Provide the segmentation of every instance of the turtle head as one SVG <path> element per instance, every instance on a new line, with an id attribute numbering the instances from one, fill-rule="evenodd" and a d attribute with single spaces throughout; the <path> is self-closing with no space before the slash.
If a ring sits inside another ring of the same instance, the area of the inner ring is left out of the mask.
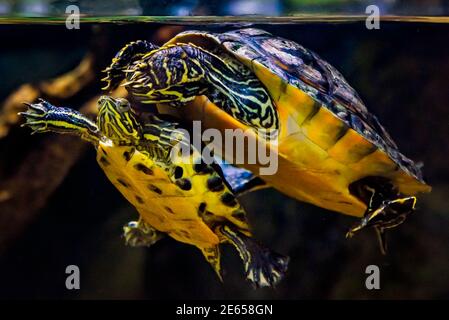
<path id="1" fill-rule="evenodd" d="M 111 90 L 116 88 L 125 78 L 125 72 L 133 63 L 141 58 L 145 54 L 157 49 L 157 46 L 147 41 L 143 40 L 137 40 L 139 41 L 130 42 L 119 51 L 112 60 L 111 65 L 102 71 L 106 73 L 106 77 L 101 80 L 107 82 L 103 90 Z"/>
<path id="2" fill-rule="evenodd" d="M 97 124 L 101 132 L 115 143 L 122 145 L 128 145 L 137 144 L 141 137 L 142 129 L 137 119 L 136 115 L 130 106 L 130 103 L 125 99 L 119 98 L 115 98 L 108 96 L 101 96 L 98 101 L 99 107 L 99 111 L 97 119 Z"/>
<path id="3" fill-rule="evenodd" d="M 190 44 L 179 44 L 177 45 L 169 45 L 151 52 L 132 64 L 127 72 L 127 82 L 124 84 L 133 95 L 141 99 L 143 103 L 170 103 L 175 105 L 191 101 L 197 96 L 204 94 L 207 90 L 208 86 L 205 80 L 205 56 L 199 48 Z"/>

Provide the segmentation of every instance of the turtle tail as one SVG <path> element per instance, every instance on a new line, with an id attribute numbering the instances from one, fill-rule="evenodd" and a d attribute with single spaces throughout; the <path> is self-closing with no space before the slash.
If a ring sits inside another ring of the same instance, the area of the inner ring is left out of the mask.
<path id="1" fill-rule="evenodd" d="M 115 89 L 126 76 L 126 71 L 131 64 L 142 57 L 143 55 L 159 48 L 159 47 L 145 40 L 137 40 L 139 41 L 130 42 L 120 50 L 112 60 L 112 62 L 110 66 L 106 68 L 103 72 L 106 72 L 106 76 L 101 80 L 107 82 L 106 86 L 101 89 L 106 90 L 111 90 Z"/>

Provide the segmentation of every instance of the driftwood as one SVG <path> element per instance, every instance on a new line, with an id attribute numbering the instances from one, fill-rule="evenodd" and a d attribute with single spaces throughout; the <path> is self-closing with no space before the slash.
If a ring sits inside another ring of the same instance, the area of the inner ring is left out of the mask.
<path id="1" fill-rule="evenodd" d="M 44 207 L 48 199 L 61 183 L 73 165 L 79 159 L 86 149 L 87 145 L 77 137 L 57 135 L 35 135 L 32 144 L 28 143 L 29 149 L 14 167 L 14 172 L 4 172 L 0 177 L 0 252 L 5 249 L 8 244 L 20 234 L 23 230 L 34 218 L 40 209 Z M 15 130 L 22 121 L 17 113 L 25 109 L 23 102 L 34 102 L 40 97 L 47 99 L 54 103 L 72 106 L 71 101 L 80 99 L 80 93 L 99 79 L 98 69 L 94 55 L 90 52 L 75 69 L 57 78 L 37 84 L 24 84 L 7 98 L 3 104 L 0 115 L 0 140 L 8 140 L 8 144 L 20 144 L 20 140 L 24 134 L 21 130 Z M 83 94 L 80 111 L 88 115 L 94 116 L 96 112 L 98 95 L 90 92 Z M 125 90 L 121 89 L 111 93 L 116 96 L 125 96 Z M 29 130 L 24 129 L 25 134 L 29 134 Z M 32 139 L 28 135 L 26 139 Z"/>
<path id="2" fill-rule="evenodd" d="M 77 67 L 67 73 L 50 80 L 34 83 L 23 84 L 0 104 L 0 152 L 11 152 L 9 146 L 20 151 L 20 155 L 8 156 L 3 159 L 13 159 L 14 163 L 9 169 L 7 164 L 0 162 L 0 254 L 13 240 L 17 238 L 29 223 L 33 221 L 40 209 L 44 208 L 48 199 L 59 186 L 72 167 L 81 157 L 88 145 L 76 137 L 57 135 L 41 135 L 29 136 L 30 130 L 18 128 L 23 121 L 17 113 L 25 110 L 24 102 L 33 103 L 40 97 L 56 105 L 73 107 L 88 115 L 94 117 L 97 111 L 97 99 L 102 94 L 109 94 L 113 96 L 128 97 L 125 88 L 119 88 L 112 92 L 106 93 L 101 91 L 101 78 L 105 77 L 102 72 L 109 63 L 124 39 L 117 44 L 108 29 L 96 25 L 92 30 L 90 49 Z M 184 28 L 167 26 L 155 29 L 151 40 L 157 43 L 163 43 Z"/>
<path id="3" fill-rule="evenodd" d="M 23 102 L 35 101 L 40 97 L 47 99 L 66 101 L 78 94 L 84 88 L 94 82 L 95 78 L 93 64 L 95 63 L 92 54 L 88 54 L 75 69 L 57 78 L 37 84 L 24 84 L 8 97 L 4 103 L 0 111 L 0 139 L 8 135 L 11 128 L 17 125 L 20 120 L 17 112 L 24 111 L 25 107 Z"/>

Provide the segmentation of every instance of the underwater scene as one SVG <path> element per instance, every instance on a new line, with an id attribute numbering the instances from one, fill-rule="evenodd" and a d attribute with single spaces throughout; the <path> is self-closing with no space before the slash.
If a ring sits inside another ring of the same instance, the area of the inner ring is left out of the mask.
<path id="1" fill-rule="evenodd" d="M 236 300 L 305 299 L 358 300 L 449 299 L 449 293 L 449 135 L 449 1 L 251 0 L 208 1 L 196 0 L 164 1 L 0 1 L 0 289 L 0 299 L 66 299 L 70 300 L 117 299 Z M 243 137 L 232 137 L 228 146 L 228 134 L 245 132 Z"/>

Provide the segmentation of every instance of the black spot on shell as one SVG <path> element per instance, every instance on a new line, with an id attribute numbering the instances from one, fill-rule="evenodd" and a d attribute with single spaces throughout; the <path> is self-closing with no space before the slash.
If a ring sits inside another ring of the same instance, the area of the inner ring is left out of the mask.
<path id="1" fill-rule="evenodd" d="M 136 196 L 136 199 L 138 203 L 143 204 L 144 204 L 144 200 L 139 196 Z"/>
<path id="2" fill-rule="evenodd" d="M 125 151 L 123 154 L 124 159 L 128 162 L 129 161 L 130 161 L 131 158 L 135 151 L 136 150 L 132 149 L 128 151 Z"/>
<path id="3" fill-rule="evenodd" d="M 243 221 L 243 222 L 246 221 L 245 214 L 243 211 L 238 211 L 232 214 L 232 216 L 238 220 Z"/>
<path id="4" fill-rule="evenodd" d="M 177 166 L 174 171 L 174 175 L 175 179 L 179 179 L 182 178 L 183 174 L 183 168 L 179 166 Z"/>
<path id="5" fill-rule="evenodd" d="M 127 188 L 130 186 L 127 182 L 119 178 L 118 180 L 117 178 L 117 182 L 123 186 Z"/>
<path id="6" fill-rule="evenodd" d="M 221 197 L 221 199 L 222 203 L 228 206 L 232 207 L 237 205 L 237 200 L 236 202 L 235 196 L 228 192 L 225 192 Z"/>
<path id="7" fill-rule="evenodd" d="M 224 189 L 223 181 L 222 181 L 221 177 L 216 176 L 208 179 L 207 184 L 208 189 L 215 192 L 220 191 Z"/>
<path id="8" fill-rule="evenodd" d="M 212 173 L 214 171 L 212 167 L 202 162 L 200 163 L 194 164 L 194 168 L 195 172 L 199 173 L 204 174 Z"/>
<path id="9" fill-rule="evenodd" d="M 206 208 L 206 204 L 207 203 L 203 202 L 199 205 L 198 212 L 200 213 L 204 213 L 204 212 Z"/>
<path id="10" fill-rule="evenodd" d="M 147 175 L 154 175 L 153 170 L 152 170 L 146 166 L 140 163 L 139 163 L 135 165 L 134 164 L 134 168 L 137 170 L 142 172 Z"/>
<path id="11" fill-rule="evenodd" d="M 176 180 L 176 185 L 181 189 L 186 191 L 191 189 L 192 187 L 191 181 L 190 180 L 185 178 L 181 178 L 181 179 Z"/>
<path id="12" fill-rule="evenodd" d="M 167 210 L 166 211 L 172 214 L 174 214 L 173 210 L 169 207 L 167 206 L 163 207 Z"/>
<path id="13" fill-rule="evenodd" d="M 148 187 L 148 189 L 160 195 L 162 194 L 162 190 L 156 186 L 151 184 L 149 184 Z"/>
<path id="14" fill-rule="evenodd" d="M 110 163 L 105 156 L 103 156 L 100 158 L 100 162 L 105 166 L 111 165 L 110 164 Z"/>
<path id="15" fill-rule="evenodd" d="M 338 142 L 340 139 L 344 137 L 349 130 L 349 127 L 344 124 L 338 129 L 338 130 L 335 136 L 335 139 L 334 144 Z"/>

